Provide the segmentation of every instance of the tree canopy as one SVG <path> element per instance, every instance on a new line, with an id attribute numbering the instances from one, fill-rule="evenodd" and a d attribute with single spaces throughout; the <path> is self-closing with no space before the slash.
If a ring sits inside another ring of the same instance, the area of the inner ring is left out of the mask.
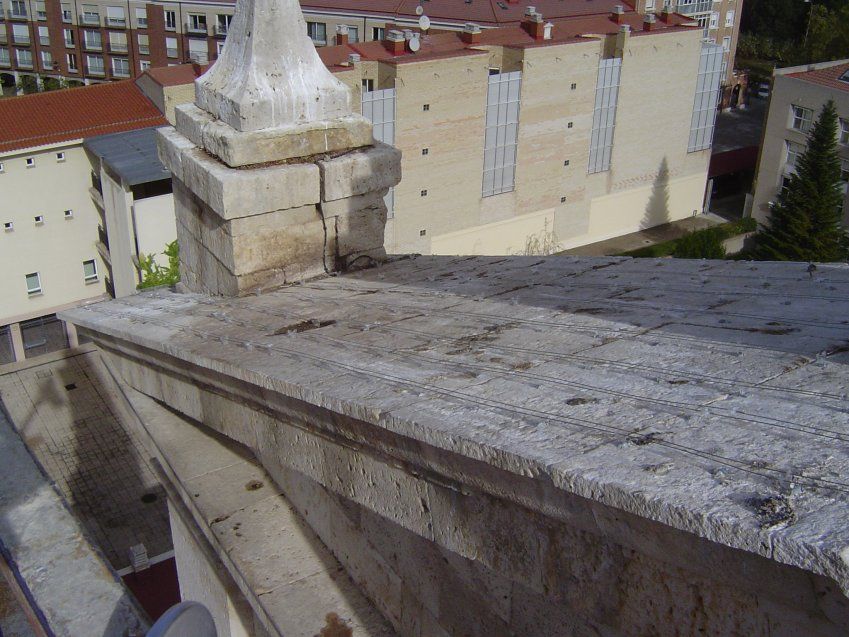
<path id="1" fill-rule="evenodd" d="M 840 161 L 837 150 L 837 116 L 834 103 L 829 101 L 824 106 L 809 134 L 807 148 L 797 161 L 796 170 L 771 207 L 768 222 L 756 236 L 752 256 L 759 260 L 819 261 L 824 262 L 844 260 L 847 255 L 846 233 L 842 225 L 843 194 Z"/>

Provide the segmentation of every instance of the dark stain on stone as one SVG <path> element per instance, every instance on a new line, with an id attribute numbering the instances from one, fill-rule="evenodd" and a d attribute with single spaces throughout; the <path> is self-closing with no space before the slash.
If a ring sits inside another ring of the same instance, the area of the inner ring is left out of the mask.
<path id="1" fill-rule="evenodd" d="M 211 524 L 214 524 L 222 522 L 227 520 L 230 516 L 229 514 L 224 514 L 226 515 L 222 515 L 215 518 L 211 521 Z"/>
<path id="2" fill-rule="evenodd" d="M 690 381 L 686 379 L 673 379 L 666 382 L 671 385 L 679 385 L 688 384 Z"/>
<path id="3" fill-rule="evenodd" d="M 511 365 L 511 369 L 518 371 L 523 371 L 531 368 L 533 363 L 525 361 L 524 362 L 516 363 Z"/>
<path id="4" fill-rule="evenodd" d="M 75 383 L 69 383 L 68 385 L 67 383 L 64 387 L 67 391 L 71 391 L 77 388 L 77 387 Z"/>
<path id="5" fill-rule="evenodd" d="M 746 503 L 754 509 L 760 525 L 761 529 L 769 529 L 787 526 L 795 522 L 796 518 L 796 513 L 789 498 L 784 495 L 774 495 L 776 496 L 758 497 L 753 497 Z"/>
<path id="6" fill-rule="evenodd" d="M 246 491 L 255 491 L 263 487 L 264 483 L 258 480 L 250 480 L 245 486 Z"/>
<path id="7" fill-rule="evenodd" d="M 326 624 L 315 637 L 353 637 L 353 630 L 348 624 L 335 613 L 332 612 L 327 614 L 325 618 Z"/>
<path id="8" fill-rule="evenodd" d="M 663 440 L 657 432 L 649 432 L 644 434 L 634 433 L 630 434 L 627 438 L 628 442 L 636 446 L 645 446 Z"/>
<path id="9" fill-rule="evenodd" d="M 591 398 L 578 397 L 574 398 L 570 398 L 565 401 L 567 405 L 573 406 L 577 406 L 586 404 L 597 403 L 599 399 Z"/>
<path id="10" fill-rule="evenodd" d="M 140 498 L 142 502 L 146 504 L 150 504 L 158 500 L 157 494 L 151 492 L 144 494 Z"/>
<path id="11" fill-rule="evenodd" d="M 299 333 L 336 324 L 336 320 L 329 320 L 309 319 L 285 326 L 275 331 L 272 335 L 283 335 L 291 333 Z"/>

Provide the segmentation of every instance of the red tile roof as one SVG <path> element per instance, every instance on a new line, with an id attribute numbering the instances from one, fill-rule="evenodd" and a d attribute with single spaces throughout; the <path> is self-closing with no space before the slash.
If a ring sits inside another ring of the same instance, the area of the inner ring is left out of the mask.
<path id="1" fill-rule="evenodd" d="M 149 69 L 144 73 L 161 86 L 172 86 L 190 84 L 207 70 L 210 65 L 201 65 L 194 63 L 160 67 Z"/>
<path id="2" fill-rule="evenodd" d="M 120 132 L 158 125 L 167 125 L 167 120 L 131 80 L 121 81 L 15 97 L 0 100 L 0 152 L 5 152 L 105 134 Z"/>
<path id="3" fill-rule="evenodd" d="M 787 74 L 787 77 L 795 78 L 841 91 L 849 91 L 849 83 L 837 79 L 849 70 L 849 62 L 845 62 L 836 64 L 827 68 L 823 68 Z"/>

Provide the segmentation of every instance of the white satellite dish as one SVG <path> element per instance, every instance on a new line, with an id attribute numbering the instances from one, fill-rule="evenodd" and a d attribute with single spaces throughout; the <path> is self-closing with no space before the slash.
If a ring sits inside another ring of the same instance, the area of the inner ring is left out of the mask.
<path id="1" fill-rule="evenodd" d="M 418 5 L 415 10 L 416 14 L 417 15 L 421 16 L 422 15 L 424 11 L 422 6 L 420 5 Z"/>
<path id="2" fill-rule="evenodd" d="M 408 41 L 408 46 L 411 52 L 417 52 L 420 48 L 420 39 L 415 37 Z"/>
<path id="3" fill-rule="evenodd" d="M 422 31 L 427 31 L 430 27 L 430 20 L 428 16 L 422 15 L 419 19 L 419 26 Z"/>

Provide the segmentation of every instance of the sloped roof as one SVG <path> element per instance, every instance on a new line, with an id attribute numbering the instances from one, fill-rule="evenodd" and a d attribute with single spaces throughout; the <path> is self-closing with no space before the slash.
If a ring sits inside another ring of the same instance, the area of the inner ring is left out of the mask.
<path id="1" fill-rule="evenodd" d="M 849 91 L 849 82 L 838 79 L 849 71 L 849 62 L 828 67 L 788 74 L 787 77 L 795 78 L 841 91 Z"/>
<path id="2" fill-rule="evenodd" d="M 94 136 L 168 124 L 165 118 L 156 107 L 140 90 L 132 80 L 128 80 L 48 92 L 0 100 L 0 152 L 5 152 Z"/>

